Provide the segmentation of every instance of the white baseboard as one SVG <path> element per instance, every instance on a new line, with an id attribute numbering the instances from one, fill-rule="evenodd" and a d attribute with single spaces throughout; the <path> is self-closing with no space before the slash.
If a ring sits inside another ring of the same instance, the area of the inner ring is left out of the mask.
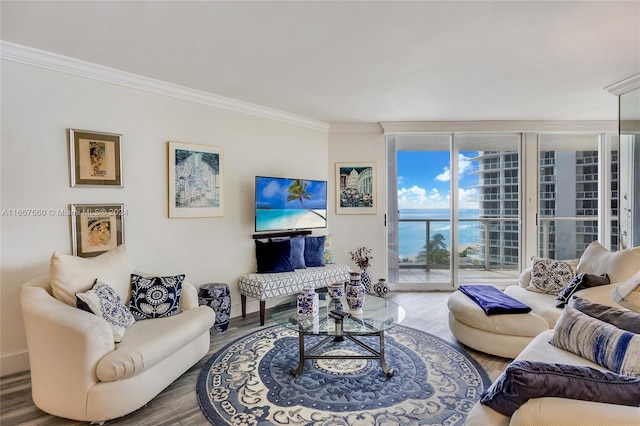
<path id="1" fill-rule="evenodd" d="M 3 377 L 12 374 L 29 370 L 30 369 L 28 352 L 25 352 L 3 356 L 0 360 L 0 377 Z"/>

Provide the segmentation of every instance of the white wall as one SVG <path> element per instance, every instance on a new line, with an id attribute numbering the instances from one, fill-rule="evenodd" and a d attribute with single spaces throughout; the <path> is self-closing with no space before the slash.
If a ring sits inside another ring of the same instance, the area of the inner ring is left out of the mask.
<path id="1" fill-rule="evenodd" d="M 362 125 L 362 130 L 358 132 L 358 126 L 354 126 L 355 130 L 341 131 L 332 129 L 329 135 L 329 174 L 334 177 L 330 182 L 329 194 L 335 194 L 335 163 L 340 162 L 376 162 L 377 181 L 377 213 L 364 215 L 335 215 L 335 196 L 331 198 L 329 220 L 332 235 L 334 252 L 336 263 L 343 263 L 357 269 L 351 260 L 348 253 L 360 246 L 366 246 L 373 250 L 373 258 L 369 271 L 374 281 L 387 277 L 386 238 L 386 228 L 384 222 L 387 202 L 386 177 L 386 161 L 385 138 L 380 128 L 375 130 L 376 126 Z"/>
<path id="2" fill-rule="evenodd" d="M 269 175 L 329 180 L 334 176 L 327 171 L 328 137 L 326 132 L 232 111 L 9 61 L 2 61 L 1 148 L 1 209 L 29 208 L 64 209 L 71 203 L 123 203 L 129 214 L 124 219 L 125 242 L 135 269 L 160 274 L 186 273 L 188 281 L 198 285 L 209 282 L 227 282 L 232 290 L 232 316 L 240 315 L 240 297 L 236 284 L 240 275 L 255 271 L 253 232 L 254 175 Z M 1 375 L 29 368 L 19 300 L 20 288 L 25 281 L 47 272 L 52 251 L 71 253 L 69 217 L 16 217 L 4 215 L 1 219 Z M 224 148 L 225 177 L 224 218 L 169 219 L 167 213 L 167 140 L 217 146 Z M 122 133 L 124 188 L 105 188 L 69 187 L 66 128 Z M 249 312 L 258 310 L 258 301 L 250 301 Z"/>

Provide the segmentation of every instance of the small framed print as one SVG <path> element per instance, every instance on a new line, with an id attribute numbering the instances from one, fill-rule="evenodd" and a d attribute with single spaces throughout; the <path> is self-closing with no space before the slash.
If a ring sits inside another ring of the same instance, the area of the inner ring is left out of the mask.
<path id="1" fill-rule="evenodd" d="M 223 177 L 224 173 L 223 154 L 223 149 L 218 147 L 175 142 L 168 142 L 168 166 L 169 174 L 168 179 L 169 199 L 168 214 L 170 218 L 189 218 L 218 217 L 223 216 L 224 198 L 224 192 Z"/>
<path id="2" fill-rule="evenodd" d="M 72 253 L 77 256 L 84 257 L 92 257 L 97 256 L 124 243 L 124 229 L 123 218 L 127 213 L 123 204 L 71 204 L 69 207 L 71 227 Z"/>
<path id="3" fill-rule="evenodd" d="M 121 135 L 119 134 L 69 129 L 70 182 L 72 187 L 79 186 L 123 186 L 122 171 L 121 142 Z"/>
<path id="4" fill-rule="evenodd" d="M 376 167 L 375 163 L 336 163 L 336 214 L 376 214 L 377 206 L 376 183 Z"/>

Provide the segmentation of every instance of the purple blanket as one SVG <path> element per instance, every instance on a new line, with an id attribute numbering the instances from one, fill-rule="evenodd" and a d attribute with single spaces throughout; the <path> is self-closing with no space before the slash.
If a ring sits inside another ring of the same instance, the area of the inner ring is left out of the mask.
<path id="1" fill-rule="evenodd" d="M 465 294 L 484 310 L 487 315 L 506 314 L 527 313 L 531 311 L 531 308 L 519 301 L 504 293 L 496 287 L 485 285 L 461 285 L 458 289 Z"/>

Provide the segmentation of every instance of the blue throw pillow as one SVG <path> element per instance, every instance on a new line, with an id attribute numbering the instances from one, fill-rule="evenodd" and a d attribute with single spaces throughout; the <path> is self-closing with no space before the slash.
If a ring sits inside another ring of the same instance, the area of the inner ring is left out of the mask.
<path id="1" fill-rule="evenodd" d="M 305 237 L 304 258 L 306 267 L 316 267 L 325 266 L 324 249 L 326 236 L 318 236 L 316 237 Z"/>
<path id="2" fill-rule="evenodd" d="M 289 239 L 279 241 L 270 241 L 266 242 L 255 240 L 256 248 L 257 272 L 262 273 L 290 272 L 294 270 L 291 263 L 290 257 L 291 247 L 291 243 Z"/>
<path id="3" fill-rule="evenodd" d="M 131 288 L 132 296 L 129 305 L 133 317 L 137 320 L 168 317 L 182 312 L 180 305 L 180 301 L 182 293 L 182 284 L 186 275 L 159 277 L 145 277 L 135 274 L 131 274 Z"/>
<path id="4" fill-rule="evenodd" d="M 559 308 L 564 308 L 574 293 L 580 290 L 592 287 L 603 285 L 610 284 L 610 277 L 605 273 L 599 276 L 597 275 L 585 273 L 580 273 L 574 277 L 567 287 L 564 288 L 559 294 L 556 299 L 555 306 Z"/>
<path id="5" fill-rule="evenodd" d="M 590 367 L 517 360 L 510 363 L 500 377 L 482 394 L 480 402 L 507 416 L 511 416 L 519 407 L 530 399 L 542 397 L 556 397 L 631 406 L 640 406 L 640 379 L 621 375 L 612 372 L 596 370 Z"/>
<path id="6" fill-rule="evenodd" d="M 297 269 L 302 269 L 306 268 L 305 260 L 304 255 L 305 243 L 305 239 L 301 237 L 290 238 L 291 247 L 290 254 L 290 259 L 292 268 Z"/>

